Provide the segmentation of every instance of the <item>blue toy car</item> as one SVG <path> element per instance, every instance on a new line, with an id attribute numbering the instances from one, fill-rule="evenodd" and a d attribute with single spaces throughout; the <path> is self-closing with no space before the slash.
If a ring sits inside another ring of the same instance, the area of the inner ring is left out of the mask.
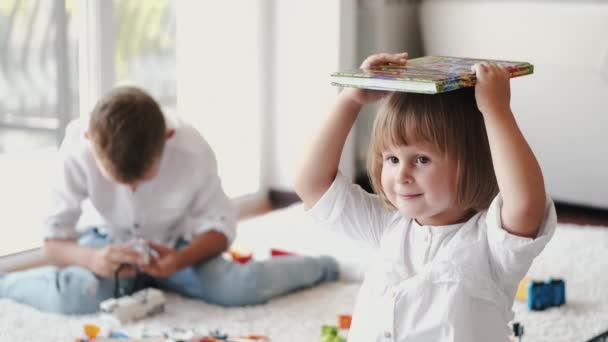
<path id="1" fill-rule="evenodd" d="M 543 310 L 550 307 L 565 305 L 565 282 L 560 279 L 550 279 L 545 282 L 532 281 L 528 286 L 528 297 L 527 302 L 529 310 Z"/>

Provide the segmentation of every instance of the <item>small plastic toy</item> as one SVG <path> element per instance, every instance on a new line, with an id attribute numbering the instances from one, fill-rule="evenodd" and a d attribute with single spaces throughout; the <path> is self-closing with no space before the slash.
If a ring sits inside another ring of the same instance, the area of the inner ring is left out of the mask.
<path id="1" fill-rule="evenodd" d="M 338 324 L 337 326 L 325 325 L 322 327 L 321 342 L 346 342 L 347 340 L 348 331 L 350 328 L 352 317 L 351 315 L 344 314 L 337 317 Z"/>
<path id="2" fill-rule="evenodd" d="M 231 248 L 228 252 L 228 253 L 234 261 L 241 264 L 245 264 L 252 260 L 253 256 L 251 252 L 239 250 L 240 249 Z"/>
<path id="3" fill-rule="evenodd" d="M 352 316 L 350 315 L 339 315 L 338 318 L 338 327 L 341 329 L 346 329 L 346 330 L 350 329 L 350 327 L 352 320 Z"/>
<path id="4" fill-rule="evenodd" d="M 527 292 L 528 290 L 528 286 L 531 280 L 528 278 L 523 278 L 519 283 L 516 293 L 515 299 L 519 301 L 527 301 L 528 294 Z"/>
<path id="5" fill-rule="evenodd" d="M 339 331 L 338 327 L 334 326 L 325 325 L 322 327 L 321 342 L 346 342 L 346 338 L 341 336 L 339 336 Z"/>
<path id="6" fill-rule="evenodd" d="M 524 334 L 524 327 L 518 322 L 514 322 L 512 326 L 513 336 L 518 339 L 516 340 L 519 342 L 521 342 Z"/>
<path id="7" fill-rule="evenodd" d="M 87 338 L 91 340 L 96 338 L 101 330 L 99 326 L 91 324 L 87 324 L 85 325 L 84 326 L 84 331 Z"/>
<path id="8" fill-rule="evenodd" d="M 119 298 L 112 298 L 104 301 L 100 304 L 100 308 L 106 319 L 111 319 L 120 324 L 130 321 L 136 320 L 158 313 L 163 312 L 166 299 L 161 291 L 153 288 L 147 288 L 134 293 L 130 296 L 126 296 Z"/>
<path id="9" fill-rule="evenodd" d="M 274 257 L 287 256 L 291 256 L 296 255 L 295 253 L 288 251 L 280 249 L 275 248 L 271 248 L 270 251 L 271 256 Z"/>
<path id="10" fill-rule="evenodd" d="M 134 249 L 137 251 L 142 255 L 144 259 L 144 263 L 147 264 L 150 262 L 150 258 L 157 258 L 159 255 L 157 251 L 150 247 L 150 245 L 142 238 L 138 238 L 135 240 Z"/>
<path id="11" fill-rule="evenodd" d="M 565 293 L 565 282 L 560 279 L 549 279 L 545 282 L 532 281 L 528 284 L 527 299 L 528 308 L 531 310 L 543 310 L 551 307 L 564 305 L 566 300 Z"/>
<path id="12" fill-rule="evenodd" d="M 252 334 L 233 337 L 218 330 L 211 331 L 207 334 L 201 334 L 192 329 L 174 328 L 156 330 L 152 333 L 148 332 L 144 332 L 141 337 L 137 337 L 129 336 L 123 333 L 112 331 L 108 334 L 103 336 L 95 335 L 97 336 L 82 339 L 80 338 L 76 339 L 75 342 L 170 342 L 259 342 L 267 342 L 271 340 L 263 335 Z M 87 334 L 87 326 L 85 326 L 85 334 Z"/>

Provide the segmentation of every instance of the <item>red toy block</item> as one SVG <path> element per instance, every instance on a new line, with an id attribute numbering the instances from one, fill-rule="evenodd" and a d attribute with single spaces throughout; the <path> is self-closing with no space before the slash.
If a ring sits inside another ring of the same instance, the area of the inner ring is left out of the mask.
<path id="1" fill-rule="evenodd" d="M 245 264 L 252 260 L 253 256 L 254 255 L 250 252 L 243 252 L 232 249 L 228 251 L 228 252 L 233 260 L 241 264 Z"/>
<path id="2" fill-rule="evenodd" d="M 271 255 L 272 257 L 287 256 L 294 256 L 298 254 L 291 252 L 288 251 L 275 248 L 271 248 L 270 251 L 271 251 Z"/>

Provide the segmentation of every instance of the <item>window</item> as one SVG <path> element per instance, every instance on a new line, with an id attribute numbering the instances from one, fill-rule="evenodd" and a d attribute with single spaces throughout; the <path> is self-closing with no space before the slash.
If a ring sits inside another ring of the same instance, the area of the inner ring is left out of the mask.
<path id="1" fill-rule="evenodd" d="M 159 102 L 164 111 L 175 114 L 177 102 L 176 73 L 176 30 L 175 1 L 167 0 L 149 0 L 145 1 L 135 0 L 114 0 L 111 19 L 113 23 L 108 26 L 113 28 L 114 58 L 115 79 L 117 84 L 131 84 L 143 87 Z"/>
<path id="2" fill-rule="evenodd" d="M 236 0 L 221 2 L 207 2 L 164 0 L 117 0 L 109 1 L 87 0 L 1 0 L 0 5 L 0 160 L 0 205 L 3 209 L 2 228 L 12 238 L 0 240 L 0 256 L 37 248 L 41 242 L 41 223 L 53 178 L 44 170 L 50 170 L 56 161 L 56 150 L 63 137 L 66 125 L 77 116 L 88 115 L 96 99 L 115 85 L 137 85 L 149 91 L 159 102 L 164 111 L 181 116 L 199 129 L 216 153 L 220 175 L 227 194 L 233 198 L 262 193 L 261 171 L 262 119 L 261 98 L 263 94 L 259 56 L 264 46 L 259 45 L 262 1 Z"/>
<path id="3" fill-rule="evenodd" d="M 40 219 L 46 204 L 43 194 L 48 190 L 50 176 L 44 172 L 51 168 L 58 143 L 62 140 L 65 127 L 70 120 L 77 116 L 78 102 L 78 32 L 75 24 L 79 11 L 77 1 L 3 0 L 0 4 L 0 41 L 3 45 L 0 54 L 0 204 L 2 210 L 2 230 L 10 239 L 0 239 L 0 256 L 37 247 L 40 243 Z"/>

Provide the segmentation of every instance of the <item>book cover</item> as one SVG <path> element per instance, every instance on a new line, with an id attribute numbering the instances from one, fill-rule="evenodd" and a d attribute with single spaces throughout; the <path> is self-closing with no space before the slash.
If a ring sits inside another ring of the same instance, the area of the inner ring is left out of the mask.
<path id="1" fill-rule="evenodd" d="M 495 63 L 506 67 L 512 78 L 533 73 L 533 65 L 526 62 L 480 59 L 442 56 L 426 56 L 409 60 L 405 65 L 384 65 L 369 69 L 360 69 L 337 72 L 331 75 L 332 85 L 344 87 L 353 87 L 392 91 L 414 92 L 432 94 L 450 91 L 461 88 L 474 86 L 476 82 L 476 76 L 471 70 L 471 66 L 482 61 Z"/>

